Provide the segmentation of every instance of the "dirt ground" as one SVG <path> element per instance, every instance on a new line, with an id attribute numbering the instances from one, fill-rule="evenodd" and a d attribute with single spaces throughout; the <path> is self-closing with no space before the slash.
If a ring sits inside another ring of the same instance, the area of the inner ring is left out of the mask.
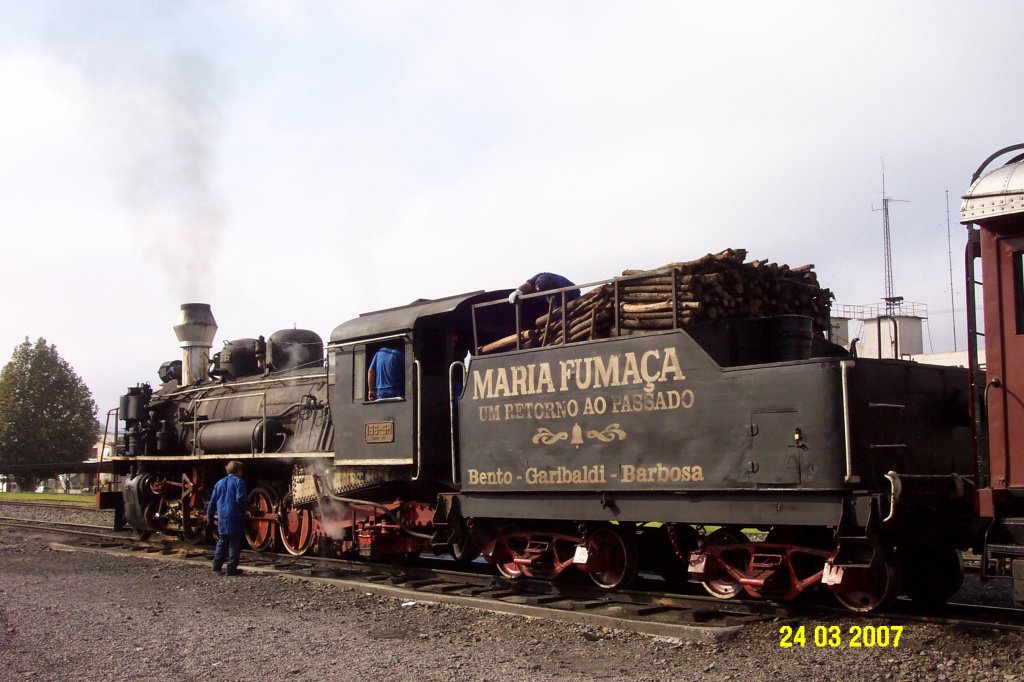
<path id="1" fill-rule="evenodd" d="M 1024 680 L 1024 634 L 908 623 L 904 627 L 898 647 L 849 647 L 850 628 L 865 621 L 848 620 L 807 623 L 765 623 L 747 627 L 735 640 L 719 643 L 664 640 L 623 632 L 375 596 L 353 589 L 253 573 L 235 578 L 218 575 L 201 566 L 142 558 L 55 551 L 48 546 L 54 535 L 0 529 L 0 677 L 7 679 L 62 680 L 201 680 L 508 680 L 668 680 L 939 679 Z M 780 626 L 805 626 L 806 645 L 781 648 Z M 838 627 L 840 646 L 814 646 L 814 627 Z"/>

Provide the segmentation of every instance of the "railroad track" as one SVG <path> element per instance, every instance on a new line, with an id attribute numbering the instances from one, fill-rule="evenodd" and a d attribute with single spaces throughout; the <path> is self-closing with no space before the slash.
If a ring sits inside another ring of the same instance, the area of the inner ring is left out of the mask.
<path id="1" fill-rule="evenodd" d="M 1013 608 L 951 602 L 931 612 L 922 612 L 914 607 L 909 599 L 901 598 L 884 614 L 879 614 L 879 617 L 917 622 L 969 627 L 989 628 L 1024 632 L 1024 610 Z"/>
<path id="2" fill-rule="evenodd" d="M 94 503 L 69 503 L 47 502 L 39 502 L 20 500 L 6 500 L 0 499 L 0 507 L 6 506 L 25 507 L 52 509 L 67 511 L 108 511 L 106 510 L 96 510 Z"/>
<path id="3" fill-rule="evenodd" d="M 87 536 L 115 540 L 124 540 L 130 538 L 132 531 L 114 531 L 108 526 L 63 522 L 41 521 L 9 517 L 0 517 L 0 527 L 14 528 L 34 530 L 45 530 L 81 536 Z"/>
<path id="4" fill-rule="evenodd" d="M 354 587 L 361 591 L 406 600 L 456 604 L 493 611 L 632 631 L 657 636 L 720 642 L 735 636 L 744 624 L 775 617 L 776 610 L 768 605 L 722 604 L 713 598 L 639 592 L 604 593 L 585 586 L 526 580 L 510 582 L 490 573 L 484 565 L 472 565 L 468 570 L 454 569 L 452 562 L 426 559 L 414 565 L 381 565 L 340 559 L 259 553 L 245 550 L 242 562 L 244 570 Z M 96 551 L 195 562 L 207 567 L 212 553 L 206 549 L 180 543 L 136 542 L 126 539 L 120 543 L 84 541 L 61 548 L 77 551 Z"/>
<path id="5" fill-rule="evenodd" d="M 651 634 L 671 636 L 675 630 L 699 628 L 711 639 L 730 637 L 743 624 L 773 619 L 802 621 L 843 620 L 859 617 L 842 608 L 815 604 L 786 604 L 757 600 L 721 600 L 705 595 L 679 594 L 658 589 L 659 581 L 639 581 L 646 589 L 606 592 L 590 585 L 522 579 L 509 581 L 494 575 L 485 563 L 455 569 L 451 561 L 426 558 L 416 565 L 383 565 L 340 559 L 269 554 L 247 551 L 243 563 L 247 568 L 330 582 L 356 583 L 361 589 L 376 586 L 401 588 L 398 593 L 387 589 L 385 593 L 414 599 L 429 595 L 437 601 L 452 601 L 443 597 L 473 597 L 490 603 L 490 610 L 510 611 L 497 605 L 519 605 L 539 608 L 533 615 L 615 627 Z M 922 612 L 906 599 L 901 599 L 887 612 L 867 615 L 871 619 L 918 622 L 1024 631 L 1024 610 L 989 606 L 952 603 L 936 611 Z M 207 563 L 213 553 L 200 547 L 166 542 L 159 545 L 135 542 L 128 552 L 163 555 L 181 554 L 183 558 Z M 565 612 L 583 615 L 565 619 Z"/>
<path id="6" fill-rule="evenodd" d="M 788 604 L 742 599 L 723 601 L 709 596 L 666 592 L 659 580 L 640 580 L 641 589 L 607 592 L 585 584 L 520 579 L 511 582 L 493 574 L 486 564 L 455 565 L 452 561 L 426 557 L 414 564 L 375 564 L 343 559 L 243 551 L 245 570 L 357 587 L 363 591 L 409 600 L 454 603 L 495 611 L 629 630 L 652 635 L 716 641 L 733 637 L 744 624 L 773 619 L 798 622 L 821 622 L 858 617 L 844 609 L 816 603 Z M 82 537 L 77 543 L 60 545 L 61 549 L 131 555 L 197 563 L 206 566 L 212 557 L 212 549 L 169 539 L 139 541 L 127 531 L 118 534 L 105 527 L 82 524 L 33 521 L 0 517 L 0 526 L 57 532 Z M 900 600 L 887 612 L 862 616 L 873 619 L 1024 631 L 1024 610 L 952 602 L 939 610 L 921 612 L 908 600 Z"/>
<path id="7" fill-rule="evenodd" d="M 465 569 L 455 569 L 453 562 L 428 558 L 414 565 L 369 564 L 365 562 L 331 558 L 282 555 L 244 550 L 242 564 L 249 571 L 358 587 L 362 591 L 408 600 L 453 603 L 494 611 L 621 629 L 657 636 L 718 641 L 734 637 L 743 624 L 778 616 L 778 609 L 762 603 L 724 605 L 709 597 L 693 597 L 637 591 L 608 593 L 587 586 L 528 580 L 507 581 L 492 574 L 487 565 L 473 563 Z M 107 528 L 82 524 L 36 521 L 0 517 L 0 527 L 53 532 L 82 538 L 75 543 L 52 543 L 55 549 L 98 552 L 191 562 L 207 566 L 213 550 L 170 539 L 140 541 L 128 532 L 117 534 Z"/>

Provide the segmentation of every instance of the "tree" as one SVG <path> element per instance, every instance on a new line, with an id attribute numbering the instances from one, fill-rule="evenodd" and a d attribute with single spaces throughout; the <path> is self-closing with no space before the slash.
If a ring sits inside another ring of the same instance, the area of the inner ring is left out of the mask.
<path id="1" fill-rule="evenodd" d="M 68 363 L 60 357 L 55 346 L 40 337 L 33 345 L 26 336 L 24 342 L 15 348 L 12 358 L 0 373 L 0 464 L 28 464 L 83 461 L 96 441 L 99 431 L 98 423 L 95 419 L 96 405 L 87 386 Z"/>

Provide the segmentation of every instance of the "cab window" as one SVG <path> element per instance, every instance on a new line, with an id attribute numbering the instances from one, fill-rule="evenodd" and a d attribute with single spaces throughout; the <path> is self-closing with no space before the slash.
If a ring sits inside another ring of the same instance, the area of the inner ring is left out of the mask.
<path id="1" fill-rule="evenodd" d="M 362 371 L 355 384 L 361 389 L 358 394 L 363 400 L 370 401 L 389 399 L 403 399 L 405 395 L 405 343 L 399 340 L 367 345 L 361 351 L 357 349 L 355 354 L 363 366 Z M 376 380 L 374 385 L 370 385 L 368 373 L 371 367 L 374 371 Z M 379 353 L 381 357 L 377 364 L 373 362 Z"/>

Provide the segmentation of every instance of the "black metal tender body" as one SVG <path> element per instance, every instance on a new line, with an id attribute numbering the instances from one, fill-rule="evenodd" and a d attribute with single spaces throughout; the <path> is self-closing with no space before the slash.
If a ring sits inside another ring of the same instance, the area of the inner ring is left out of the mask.
<path id="1" fill-rule="evenodd" d="M 881 607 L 899 592 L 903 576 L 910 582 L 909 592 L 927 601 L 943 600 L 957 588 L 963 571 L 958 549 L 970 546 L 972 535 L 968 379 L 964 369 L 849 357 L 811 332 L 809 324 L 780 344 L 769 332 L 794 320 L 775 320 L 721 321 L 696 327 L 473 357 L 459 402 L 458 495 L 442 495 L 435 518 L 439 539 L 479 548 L 507 577 L 556 575 L 573 565 L 590 574 L 600 586 L 617 587 L 631 579 L 640 562 L 669 576 L 685 573 L 702 580 L 712 594 L 725 598 L 741 593 L 790 599 L 820 580 L 829 584 L 843 603 L 857 611 Z M 748 543 L 743 527 L 768 531 L 767 542 Z M 757 357 L 757 364 L 743 364 L 744 357 Z"/>
<path id="2" fill-rule="evenodd" d="M 762 525 L 838 525 L 845 500 L 861 495 L 878 496 L 888 514 L 893 484 L 886 474 L 952 476 L 970 469 L 965 370 L 886 360 L 822 358 L 726 368 L 719 367 L 685 330 L 473 358 L 460 402 L 460 473 L 463 513 L 475 516 L 490 513 L 508 517 Z"/>

